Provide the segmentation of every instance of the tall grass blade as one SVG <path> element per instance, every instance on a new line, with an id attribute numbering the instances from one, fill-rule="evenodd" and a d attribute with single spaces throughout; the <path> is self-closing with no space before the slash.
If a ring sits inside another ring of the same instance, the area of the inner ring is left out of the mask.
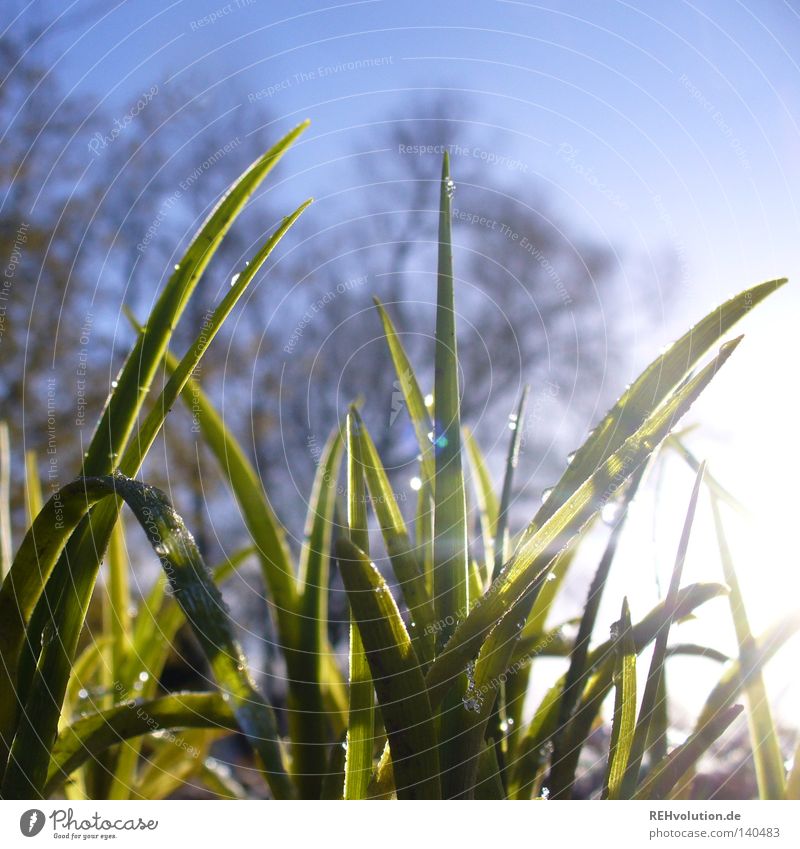
<path id="1" fill-rule="evenodd" d="M 516 410 L 509 418 L 509 427 L 511 434 L 506 461 L 501 497 L 496 529 L 495 558 L 492 580 L 496 579 L 508 557 L 509 535 L 508 531 L 509 513 L 513 489 L 513 477 L 518 463 L 524 429 L 524 420 L 529 388 L 525 385 Z"/>
<path id="2" fill-rule="evenodd" d="M 374 298 L 382 324 L 385 336 L 399 384 L 415 433 L 420 451 L 423 481 L 432 483 L 435 475 L 434 448 L 429 435 L 434 430 L 430 415 L 413 368 L 408 358 L 399 336 L 387 311 L 378 298 Z"/>
<path id="3" fill-rule="evenodd" d="M 753 672 L 745 689 L 747 700 L 747 716 L 759 794 L 761 799 L 784 799 L 786 792 L 784 762 L 763 678 L 760 672 Z M 730 589 L 728 599 L 737 639 L 740 664 L 746 668 L 751 666 L 750 658 L 754 653 L 755 642 L 750 626 L 741 590 L 723 524 L 718 497 L 712 493 L 712 509 L 720 556 L 725 580 Z"/>
<path id="4" fill-rule="evenodd" d="M 621 617 L 618 624 L 619 632 L 615 647 L 616 655 L 614 676 L 615 700 L 611 739 L 609 749 L 608 767 L 602 794 L 603 798 L 614 799 L 620 798 L 623 777 L 626 770 L 636 724 L 636 647 L 633 639 L 631 619 L 627 598 L 623 602 Z"/>
<path id="5" fill-rule="evenodd" d="M 366 799 L 372 772 L 373 751 L 375 743 L 373 683 L 358 619 L 353 610 L 351 601 L 350 647 L 349 710 L 343 796 L 345 800 Z M 350 409 L 347 420 L 348 478 L 348 522 L 350 538 L 362 552 L 369 553 L 369 538 L 365 480 L 365 470 L 360 434 L 361 422 L 354 407 Z"/>
<path id="6" fill-rule="evenodd" d="M 0 420 L 0 582 L 4 579 L 11 567 L 13 546 L 10 504 L 10 491 L 11 481 L 10 472 L 11 458 L 10 441 L 8 423 L 4 420 Z"/>
<path id="7" fill-rule="evenodd" d="M 43 505 L 43 498 L 40 478 L 38 468 L 38 459 L 35 451 L 29 449 L 25 454 L 25 495 L 27 526 L 30 527 L 36 517 L 41 510 Z"/>
<path id="8" fill-rule="evenodd" d="M 678 747 L 661 762 L 657 764 L 636 792 L 633 798 L 637 799 L 660 800 L 665 799 L 697 761 L 743 711 L 742 705 L 734 705 L 717 714 L 714 719 L 697 732 L 693 733 L 685 743 Z"/>
<path id="9" fill-rule="evenodd" d="M 627 517 L 629 505 L 635 496 L 642 479 L 646 467 L 643 463 L 630 479 L 621 497 L 620 513 L 611 532 L 599 564 L 590 585 L 572 652 L 564 689 L 561 700 L 558 730 L 554 740 L 553 763 L 558 764 L 565 763 L 562 759 L 562 743 L 567 734 L 574 709 L 586 685 L 588 676 L 587 659 L 591 639 L 594 632 L 601 601 Z M 551 792 L 554 798 L 572 782 L 574 776 L 566 776 L 557 767 L 551 779 Z"/>
<path id="10" fill-rule="evenodd" d="M 402 515 L 393 489 L 373 441 L 357 410 L 353 408 L 350 413 L 352 434 L 357 446 L 359 460 L 388 554 L 411 618 L 414 647 L 422 663 L 427 664 L 433 659 L 434 613 L 433 603 L 427 593 L 424 573 Z"/>
<path id="11" fill-rule="evenodd" d="M 705 464 L 701 463 L 697 471 L 678 548 L 676 559 L 665 601 L 667 617 L 655 640 L 654 650 L 646 682 L 633 742 L 622 788 L 624 798 L 631 798 L 638 784 L 641 765 L 646 748 L 651 722 L 657 710 L 657 703 L 664 671 L 669 633 L 677 608 L 680 583 L 687 552 L 700 489 L 705 471 Z"/>
<path id="12" fill-rule="evenodd" d="M 469 609 L 469 566 L 466 499 L 461 453 L 461 426 L 451 226 L 452 198 L 455 187 L 450 175 L 449 156 L 446 152 L 443 158 L 440 192 L 435 350 L 434 425 L 433 430 L 435 462 L 434 503 L 434 568 L 433 572 L 435 613 L 438 627 L 435 640 L 437 651 L 442 649 Z M 467 686 L 466 676 L 456 671 L 451 692 L 444 702 L 440 717 L 440 740 L 443 793 L 447 799 L 471 790 L 462 757 L 463 736 L 468 723 L 461 703 Z"/>
<path id="13" fill-rule="evenodd" d="M 441 797 L 438 749 L 433 717 L 423 676 L 411 642 L 393 598 L 384 580 L 365 555 L 350 540 L 340 539 L 334 546 L 353 613 L 357 621 L 367 656 L 391 750 L 391 755 L 398 798 L 436 799 Z"/>
<path id="14" fill-rule="evenodd" d="M 464 444 L 471 471 L 480 520 L 484 557 L 481 574 L 484 584 L 488 585 L 495 560 L 495 541 L 497 534 L 497 522 L 499 510 L 499 501 L 493 487 L 485 457 L 473 434 L 468 428 L 464 428 Z"/>
<path id="15" fill-rule="evenodd" d="M 149 700 L 128 700 L 109 709 L 84 717 L 62 730 L 55 744 L 44 791 L 46 797 L 58 790 L 74 771 L 100 755 L 109 748 L 124 741 L 165 730 L 175 731 L 187 728 L 208 728 L 236 732 L 239 727 L 229 704 L 220 693 L 178 693 Z"/>
<path id="16" fill-rule="evenodd" d="M 327 635 L 328 619 L 328 594 L 334 511 L 343 444 L 338 425 L 327 440 L 319 459 L 306 520 L 305 538 L 301 556 L 299 582 L 301 626 L 298 651 L 289 664 L 300 678 L 295 679 L 289 693 L 290 701 L 289 721 L 293 755 L 293 772 L 303 798 L 319 799 L 327 760 L 327 747 L 331 739 L 321 683 L 326 679 L 322 661 L 328 649 Z M 285 647 L 287 654 L 294 649 Z"/>

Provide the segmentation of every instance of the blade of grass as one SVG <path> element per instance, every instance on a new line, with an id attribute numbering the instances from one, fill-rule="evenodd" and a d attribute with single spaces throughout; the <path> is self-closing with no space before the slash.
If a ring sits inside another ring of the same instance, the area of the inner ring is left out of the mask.
<path id="1" fill-rule="evenodd" d="M 511 432 L 506 462 L 501 498 L 496 527 L 495 560 L 492 575 L 492 581 L 497 578 L 508 556 L 509 537 L 508 528 L 509 511 L 513 489 L 513 477 L 518 463 L 524 426 L 524 419 L 529 389 L 527 385 L 523 389 L 516 411 L 509 417 L 509 428 Z"/>
<path id="2" fill-rule="evenodd" d="M 631 617 L 626 597 L 623 602 L 618 634 L 615 647 L 616 655 L 614 678 L 615 694 L 615 702 L 607 771 L 603 787 L 602 798 L 615 799 L 620 798 L 622 780 L 626 770 L 636 724 L 636 647 L 633 639 Z"/>
<path id="3" fill-rule="evenodd" d="M 739 705 L 734 705 L 717 714 L 714 719 L 699 731 L 692 734 L 687 741 L 672 752 L 661 762 L 657 764 L 634 795 L 633 799 L 663 800 L 667 798 L 673 789 L 706 751 L 724 732 L 733 721 L 742 713 L 743 707 Z"/>
<path id="4" fill-rule="evenodd" d="M 353 420 L 352 433 L 357 442 L 361 466 L 390 560 L 414 626 L 412 630 L 415 649 L 423 664 L 430 662 L 433 656 L 434 609 L 433 604 L 426 591 L 424 572 L 417 559 L 416 553 L 390 482 L 373 441 L 357 410 L 352 408 L 350 415 Z"/>
<path id="5" fill-rule="evenodd" d="M 84 462 L 84 475 L 105 474 L 113 468 L 114 460 L 123 450 L 134 427 L 136 417 L 166 351 L 172 333 L 201 276 L 219 245 L 253 193 L 307 127 L 309 122 L 303 122 L 290 132 L 251 165 L 231 186 L 201 227 L 166 285 L 149 317 L 145 331 L 139 337 L 117 380 L 92 440 Z"/>
<path id="6" fill-rule="evenodd" d="M 656 710 L 670 630 L 677 609 L 679 588 L 695 514 L 700 489 L 705 471 L 705 463 L 701 463 L 697 471 L 672 574 L 665 602 L 667 617 L 655 640 L 655 644 L 638 718 L 633 742 L 622 787 L 623 798 L 632 798 L 638 784 L 641 765 L 646 747 L 651 722 Z"/>
<path id="7" fill-rule="evenodd" d="M 433 573 L 435 614 L 438 627 L 435 641 L 437 651 L 442 649 L 459 623 L 469 612 L 469 570 L 466 499 L 461 454 L 461 429 L 451 224 L 452 198 L 454 187 L 449 168 L 449 154 L 444 153 L 440 186 L 434 392 L 435 408 L 433 433 L 435 462 L 434 507 L 434 566 Z M 463 736 L 468 724 L 462 701 L 467 688 L 467 679 L 463 672 L 456 675 L 440 713 L 440 752 L 443 794 L 447 799 L 471 791 L 462 756 Z"/>
<path id="8" fill-rule="evenodd" d="M 398 798 L 436 799 L 441 797 L 438 751 L 433 716 L 420 666 L 394 600 L 384 580 L 366 556 L 350 540 L 338 539 L 335 548 L 346 590 L 365 648 L 390 746 Z"/>
<path id="9" fill-rule="evenodd" d="M 759 672 L 755 672 L 750 678 L 745 689 L 747 700 L 747 716 L 759 794 L 761 799 L 784 799 L 786 794 L 784 762 L 763 678 Z M 744 668 L 749 667 L 755 644 L 733 560 L 723 524 L 718 497 L 712 492 L 711 504 L 724 578 L 731 591 L 728 599 L 738 645 L 740 662 Z"/>
<path id="10" fill-rule="evenodd" d="M 706 701 L 695 726 L 695 732 L 701 731 L 705 725 L 713 720 L 715 716 L 731 706 L 756 675 L 760 675 L 764 667 L 785 644 L 800 631 L 800 613 L 792 612 L 779 620 L 767 629 L 761 636 L 756 638 L 754 648 L 744 665 L 739 658 L 730 662 Z"/>
<path id="11" fill-rule="evenodd" d="M 567 733 L 570 721 L 578 699 L 583 692 L 587 681 L 588 672 L 586 663 L 591 639 L 594 632 L 601 601 L 627 517 L 629 506 L 639 488 L 645 469 L 644 463 L 634 474 L 628 483 L 622 496 L 621 511 L 611 532 L 599 564 L 591 583 L 571 655 L 564 690 L 562 695 L 558 726 L 559 730 L 553 741 L 554 748 L 553 763 L 562 763 L 562 744 Z"/>
<path id="12" fill-rule="evenodd" d="M 350 650 L 349 711 L 343 796 L 345 800 L 366 799 L 371 776 L 375 729 L 373 683 L 359 623 L 351 601 Z M 348 486 L 348 523 L 351 540 L 365 553 L 369 553 L 369 539 L 365 481 L 364 476 L 365 470 L 360 433 L 362 425 L 355 408 L 351 407 L 347 420 Z"/>
<path id="13" fill-rule="evenodd" d="M 301 675 L 290 691 L 290 736 L 292 740 L 293 770 L 302 798 L 320 799 L 324 774 L 327 764 L 327 748 L 331 739 L 323 696 L 323 654 L 327 649 L 328 597 L 333 520 L 337 484 L 343 449 L 343 443 L 338 425 L 327 440 L 319 459 L 306 520 L 305 538 L 300 561 L 299 583 L 301 628 L 297 656 L 288 664 Z"/>
<path id="14" fill-rule="evenodd" d="M 787 784 L 786 799 L 795 801 L 800 800 L 800 743 L 795 750 L 792 768 L 787 780 Z"/>
<path id="15" fill-rule="evenodd" d="M 164 730 L 175 731 L 187 728 L 209 728 L 236 732 L 239 727 L 229 704 L 220 693 L 178 693 L 149 700 L 130 700 L 104 711 L 90 714 L 62 730 L 54 746 L 44 795 L 49 796 L 56 792 L 73 772 L 109 748 L 123 741 Z"/>
<path id="16" fill-rule="evenodd" d="M 10 441 L 8 423 L 4 420 L 0 420 L 0 582 L 4 579 L 11 567 L 13 546 L 10 507 L 10 489 L 11 483 L 10 472 L 11 458 Z"/>
<path id="17" fill-rule="evenodd" d="M 433 446 L 429 435 L 433 430 L 433 425 L 415 374 L 398 334 L 385 308 L 378 299 L 374 299 L 383 327 L 386 340 L 404 399 L 416 436 L 420 451 L 423 481 L 433 482 L 435 474 L 435 464 Z"/>
<path id="18" fill-rule="evenodd" d="M 494 559 L 495 540 L 497 533 L 497 521 L 499 509 L 499 502 L 495 493 L 484 455 L 471 431 L 464 427 L 464 444 L 471 469 L 477 505 L 479 512 L 482 540 L 484 552 L 484 563 L 481 571 L 484 584 L 488 585 L 490 571 L 493 567 Z"/>
<path id="19" fill-rule="evenodd" d="M 589 476 L 634 433 L 639 430 L 654 408 L 660 405 L 706 352 L 755 306 L 787 282 L 785 277 L 760 284 L 731 298 L 713 310 L 655 359 L 628 388 L 577 452 L 562 477 L 553 489 L 521 541 L 521 545 L 554 514 Z"/>
<path id="20" fill-rule="evenodd" d="M 37 455 L 35 451 L 31 450 L 25 452 L 25 496 L 27 525 L 29 528 L 42 508 L 43 502 L 41 483 L 39 476 Z"/>

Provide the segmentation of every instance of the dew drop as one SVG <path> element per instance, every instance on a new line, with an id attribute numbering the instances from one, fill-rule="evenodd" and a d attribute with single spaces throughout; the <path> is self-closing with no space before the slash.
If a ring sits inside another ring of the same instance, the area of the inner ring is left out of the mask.
<path id="1" fill-rule="evenodd" d="M 509 726 L 507 721 L 502 721 L 499 726 L 499 730 L 505 734 L 508 730 Z"/>
<path id="2" fill-rule="evenodd" d="M 160 556 L 165 556 L 168 552 L 167 546 L 162 543 L 158 543 L 154 548 L 155 553 Z"/>
<path id="3" fill-rule="evenodd" d="M 78 693 L 78 698 L 82 700 L 83 700 L 87 699 L 89 695 L 88 690 L 81 688 Z"/>
<path id="4" fill-rule="evenodd" d="M 549 788 L 545 787 L 544 786 L 541 790 L 541 799 L 544 800 L 548 800 L 550 795 L 550 793 Z"/>
<path id="5" fill-rule="evenodd" d="M 417 491 L 421 490 L 422 483 L 421 478 L 415 476 L 410 479 L 409 484 L 412 490 Z"/>
<path id="6" fill-rule="evenodd" d="M 230 283 L 231 288 L 232 287 L 236 284 L 240 277 L 240 273 L 237 273 L 232 276 Z"/>
<path id="7" fill-rule="evenodd" d="M 174 271 L 176 271 L 180 270 L 180 266 L 179 264 L 175 264 L 174 267 Z"/>
<path id="8" fill-rule="evenodd" d="M 567 463 L 570 464 L 574 461 L 577 451 L 571 451 L 567 456 Z"/>
<path id="9" fill-rule="evenodd" d="M 542 504 L 546 503 L 553 491 L 553 487 L 545 489 L 542 493 L 541 500 Z"/>
<path id="10" fill-rule="evenodd" d="M 455 193 L 456 186 L 453 180 L 449 176 L 445 182 L 445 187 L 448 198 L 452 199 Z"/>
<path id="11" fill-rule="evenodd" d="M 138 676 L 138 680 L 143 683 L 144 683 L 148 681 L 150 677 L 148 672 L 144 671 L 141 671 Z"/>
<path id="12" fill-rule="evenodd" d="M 429 431 L 427 435 L 428 438 L 431 443 L 434 443 L 435 440 L 435 436 L 434 431 Z"/>
<path id="13" fill-rule="evenodd" d="M 551 571 L 547 576 L 546 580 L 547 582 L 551 582 L 557 580 L 557 575 L 553 572 Z"/>
<path id="14" fill-rule="evenodd" d="M 342 748 L 343 748 L 346 752 L 348 748 L 348 744 L 346 740 L 341 743 Z"/>
<path id="15" fill-rule="evenodd" d="M 612 526 L 617 523 L 621 515 L 623 509 L 621 504 L 617 502 L 609 502 L 602 508 L 601 515 L 602 521 L 607 525 Z"/>
<path id="16" fill-rule="evenodd" d="M 434 398 L 433 393 L 429 393 L 425 396 L 424 400 L 425 406 L 429 408 L 433 406 Z"/>
<path id="17" fill-rule="evenodd" d="M 112 389 L 116 389 L 118 386 L 118 382 L 117 380 L 113 380 L 111 383 L 111 387 Z"/>

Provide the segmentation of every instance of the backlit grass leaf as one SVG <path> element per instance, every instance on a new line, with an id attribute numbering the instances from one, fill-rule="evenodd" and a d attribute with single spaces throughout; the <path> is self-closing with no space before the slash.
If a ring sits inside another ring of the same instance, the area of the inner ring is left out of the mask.
<path id="1" fill-rule="evenodd" d="M 394 775 L 398 798 L 436 799 L 441 797 L 438 751 L 433 717 L 423 676 L 410 639 L 388 586 L 368 558 L 349 540 L 341 539 L 336 542 L 336 552 L 351 608 L 357 621 L 369 663 L 382 717 L 390 743 Z"/>

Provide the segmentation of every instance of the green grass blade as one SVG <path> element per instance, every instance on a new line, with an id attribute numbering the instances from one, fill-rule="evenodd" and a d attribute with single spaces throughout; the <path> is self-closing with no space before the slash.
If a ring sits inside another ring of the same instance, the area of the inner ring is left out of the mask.
<path id="1" fill-rule="evenodd" d="M 793 766 L 787 780 L 787 784 L 786 799 L 795 801 L 800 800 L 800 743 L 795 750 L 793 761 Z"/>
<path id="2" fill-rule="evenodd" d="M 517 551 L 508 565 L 459 628 L 427 673 L 427 680 L 432 702 L 437 703 L 443 696 L 452 680 L 477 653 L 492 628 L 507 614 L 516 615 L 515 604 L 536 582 L 542 583 L 546 578 L 548 565 L 540 566 L 546 552 L 562 548 L 608 500 L 610 496 L 652 453 L 711 380 L 738 344 L 738 339 L 722 346 L 716 358 L 672 395 L 667 403 L 657 409 L 634 434 L 627 439 L 619 450 L 605 461 L 547 521 Z"/>
<path id="3" fill-rule="evenodd" d="M 356 442 L 362 468 L 371 497 L 371 502 L 379 523 L 389 557 L 414 626 L 412 630 L 415 650 L 424 665 L 433 659 L 434 613 L 433 602 L 427 594 L 423 569 L 420 564 L 390 482 L 373 441 L 357 411 L 353 408 L 350 414 L 352 421 L 351 429 Z"/>
<path id="4" fill-rule="evenodd" d="M 495 558 L 492 580 L 497 578 L 508 556 L 509 539 L 508 524 L 513 488 L 513 477 L 518 463 L 524 426 L 524 419 L 529 391 L 529 387 L 525 385 L 516 410 L 509 418 L 509 427 L 511 434 L 506 461 L 501 497 L 496 529 Z"/>
<path id="5" fill-rule="evenodd" d="M 344 774 L 343 799 L 350 800 L 366 798 L 372 771 L 373 752 L 375 745 L 375 732 L 373 682 L 357 616 L 351 603 L 349 674 L 349 700 L 347 746 Z M 365 468 L 361 437 L 362 424 L 355 410 L 352 406 L 347 418 L 348 488 L 348 523 L 351 540 L 365 553 L 369 552 L 368 518 L 366 501 Z"/>
<path id="6" fill-rule="evenodd" d="M 115 681 L 119 681 L 130 650 L 131 620 L 131 599 L 129 581 L 130 565 L 128 561 L 125 534 L 125 524 L 121 516 L 114 527 L 108 553 L 108 561 L 109 569 L 107 593 L 105 599 L 106 608 L 104 612 L 105 622 L 104 632 L 112 636 L 110 679 L 107 683 L 112 686 Z"/>
<path id="7" fill-rule="evenodd" d="M 25 495 L 27 526 L 30 527 L 36 517 L 41 510 L 43 505 L 43 499 L 41 483 L 39 476 L 37 455 L 35 451 L 31 450 L 25 452 Z"/>
<path id="8" fill-rule="evenodd" d="M 4 579 L 11 567 L 13 546 L 10 504 L 10 488 L 11 484 L 10 471 L 10 465 L 11 457 L 9 431 L 7 422 L 3 420 L 0 423 L 0 582 Z"/>
<path id="9" fill-rule="evenodd" d="M 570 720 L 577 702 L 584 690 L 588 678 L 587 661 L 590 642 L 595 629 L 599 608 L 621 536 L 626 522 L 629 506 L 635 495 L 641 482 L 645 468 L 644 463 L 634 474 L 628 483 L 622 496 L 621 512 L 611 532 L 599 564 L 591 583 L 571 655 L 564 689 L 561 699 L 561 706 L 558 726 L 559 730 L 554 740 L 554 764 L 562 763 L 562 745 L 568 731 Z M 572 777 L 563 775 L 556 769 L 551 792 L 559 792 L 572 781 Z"/>
<path id="10" fill-rule="evenodd" d="M 157 694 L 158 686 L 178 632 L 185 619 L 173 596 L 165 593 L 168 583 L 165 576 L 156 582 L 145 600 L 140 603 L 131 638 L 132 645 L 127 664 L 113 684 L 118 698 L 154 698 Z M 108 793 L 108 799 L 127 799 L 134 780 L 142 740 L 138 739 L 121 748 Z M 255 549 L 248 546 L 235 552 L 211 570 L 215 581 L 219 585 L 229 578 L 245 561 L 255 553 Z"/>
<path id="11" fill-rule="evenodd" d="M 295 645 L 296 639 L 297 619 L 293 612 L 297 610 L 297 592 L 291 558 L 284 531 L 264 491 L 257 473 L 238 441 L 227 427 L 209 399 L 196 382 L 190 379 L 183 390 L 182 397 L 187 407 L 196 415 L 205 443 L 212 453 L 237 502 L 247 529 L 257 550 L 263 577 L 269 592 L 269 601 L 283 645 Z M 166 361 L 171 369 L 177 367 L 177 362 L 168 352 Z"/>
<path id="12" fill-rule="evenodd" d="M 701 463 L 697 471 L 678 548 L 675 563 L 665 601 L 667 617 L 655 640 L 654 650 L 646 682 L 633 742 L 622 788 L 623 798 L 631 798 L 638 784 L 641 765 L 646 748 L 651 723 L 657 709 L 657 703 L 663 675 L 670 629 L 677 609 L 680 583 L 695 515 L 699 493 L 705 470 L 705 464 Z"/>
<path id="13" fill-rule="evenodd" d="M 62 730 L 55 744 L 44 793 L 46 797 L 57 791 L 74 771 L 120 742 L 164 730 L 176 731 L 188 728 L 209 728 L 235 732 L 239 728 L 230 706 L 219 693 L 179 693 L 143 701 L 130 700 L 104 711 L 90 714 Z"/>
<path id="14" fill-rule="evenodd" d="M 661 762 L 656 765 L 632 798 L 636 799 L 659 800 L 668 798 L 670 793 L 699 759 L 741 713 L 743 708 L 740 704 L 725 709 L 699 731 L 692 734 L 687 741 L 672 752 Z"/>
<path id="15" fill-rule="evenodd" d="M 423 676 L 411 642 L 393 598 L 384 580 L 366 556 L 348 540 L 339 539 L 335 548 L 346 590 L 365 648 L 390 746 L 398 798 L 436 799 L 441 797 L 438 752 L 433 716 Z"/>
<path id="16" fill-rule="evenodd" d="M 626 439 L 639 429 L 654 408 L 661 404 L 704 354 L 756 305 L 787 282 L 785 277 L 760 284 L 729 299 L 707 315 L 654 360 L 628 388 L 577 452 L 563 475 L 538 513 L 527 532 L 527 536 L 531 535 L 555 513 L 599 465 L 620 448 Z"/>
<path id="17" fill-rule="evenodd" d="M 615 700 L 607 773 L 604 781 L 603 798 L 614 799 L 620 798 L 622 780 L 626 770 L 636 724 L 636 647 L 633 639 L 631 619 L 627 598 L 623 600 L 621 616 L 618 624 L 619 634 L 615 647 L 616 655 L 614 678 Z"/>
<path id="18" fill-rule="evenodd" d="M 495 800 L 506 799 L 505 792 L 501 778 L 501 771 L 494 745 L 484 745 L 479 758 L 475 795 L 476 799 Z"/>
<path id="19" fill-rule="evenodd" d="M 464 617 L 469 607 L 466 513 L 466 503 L 461 458 L 461 434 L 451 230 L 452 182 L 449 171 L 449 156 L 444 154 L 440 193 L 438 279 L 435 354 L 435 393 L 434 442 L 435 464 L 434 513 L 434 584 L 437 621 L 445 623 L 437 636 L 437 646 L 442 648 L 453 631 L 456 623 Z"/>
<path id="20" fill-rule="evenodd" d="M 261 268 L 288 231 L 312 201 L 307 199 L 293 213 L 284 218 L 279 226 L 240 273 L 234 277 L 234 281 L 218 305 L 205 321 L 187 352 L 174 369 L 160 396 L 119 463 L 119 469 L 129 477 L 136 474 L 162 427 L 167 416 L 216 335 Z"/>
<path id="21" fill-rule="evenodd" d="M 398 380 L 415 433 L 420 451 L 423 481 L 434 481 L 435 465 L 433 445 L 428 435 L 433 431 L 433 424 L 413 368 L 407 356 L 399 336 L 385 308 L 378 299 L 374 299 L 383 327 L 386 340 Z"/>
<path id="22" fill-rule="evenodd" d="M 755 676 L 760 675 L 764 667 L 781 648 L 800 631 L 800 613 L 792 612 L 782 618 L 771 626 L 759 637 L 755 639 L 755 645 L 744 665 L 739 658 L 730 662 L 706 701 L 695 726 L 695 731 L 701 731 L 706 724 L 713 721 L 714 717 L 734 704 L 740 693 L 748 686 Z"/>
<path id="23" fill-rule="evenodd" d="M 296 677 L 290 690 L 290 710 L 289 719 L 293 758 L 292 769 L 302 798 L 319 799 L 327 760 L 327 747 L 331 739 L 322 688 L 324 678 L 323 657 L 327 650 L 328 596 L 333 519 L 343 443 L 338 425 L 326 442 L 319 460 L 307 514 L 304 545 L 301 554 L 299 580 L 299 606 L 302 623 L 297 650 L 286 646 L 285 652 L 295 655 L 289 663 Z"/>
<path id="24" fill-rule="evenodd" d="M 745 689 L 747 700 L 747 716 L 760 799 L 784 799 L 786 794 L 784 763 L 763 677 L 759 672 L 755 672 L 750 678 Z M 747 668 L 755 645 L 738 579 L 723 524 L 718 497 L 712 493 L 712 510 L 724 577 L 730 589 L 728 600 L 738 643 L 740 664 Z"/>
<path id="25" fill-rule="evenodd" d="M 497 522 L 499 510 L 499 502 L 492 483 L 485 458 L 474 436 L 468 428 L 464 428 L 464 444 L 471 469 L 477 505 L 478 505 L 484 554 L 484 565 L 482 571 L 482 578 L 487 585 L 495 560 L 495 539 L 497 535 Z"/>
<path id="26" fill-rule="evenodd" d="M 252 194 L 309 124 L 304 122 L 289 133 L 248 168 L 231 186 L 201 227 L 166 285 L 149 317 L 145 331 L 139 337 L 118 378 L 93 437 L 84 462 L 84 475 L 104 474 L 111 471 L 124 448 L 133 429 L 136 418 L 167 348 L 171 336 L 201 276 L 222 240 Z"/>
<path id="27" fill-rule="evenodd" d="M 435 637 L 437 651 L 443 648 L 459 623 L 465 618 L 469 610 L 469 566 L 466 497 L 462 466 L 460 404 L 451 227 L 452 197 L 455 188 L 449 172 L 449 155 L 444 153 L 440 190 L 435 348 L 434 421 L 433 431 L 435 462 L 434 497 L 434 601 L 437 630 Z M 447 799 L 472 791 L 462 755 L 463 737 L 468 724 L 462 701 L 468 684 L 462 668 L 448 681 L 450 693 L 443 703 L 440 719 L 440 751 L 443 793 Z"/>

